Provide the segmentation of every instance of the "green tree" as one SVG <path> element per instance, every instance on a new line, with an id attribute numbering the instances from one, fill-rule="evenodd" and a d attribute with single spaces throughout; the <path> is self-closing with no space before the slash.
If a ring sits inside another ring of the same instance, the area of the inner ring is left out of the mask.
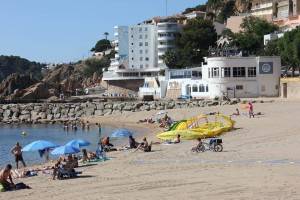
<path id="1" fill-rule="evenodd" d="M 286 32 L 283 37 L 278 40 L 277 43 L 282 62 L 282 64 L 292 70 L 292 74 L 294 77 L 294 73 L 297 68 L 299 69 L 300 65 L 300 27 L 289 32 Z"/>
<path id="2" fill-rule="evenodd" d="M 90 50 L 93 52 L 102 52 L 107 50 L 111 48 L 112 48 L 110 41 L 106 39 L 102 39 L 100 40 L 96 43 L 96 45 Z"/>
<path id="3" fill-rule="evenodd" d="M 217 22 L 218 21 L 222 23 L 228 19 L 226 18 L 230 18 L 229 17 L 234 15 L 236 11 L 235 2 L 234 0 L 230 0 L 228 1 L 227 1 L 221 9 L 221 11 L 218 16 L 217 18 Z"/>
<path id="4" fill-rule="evenodd" d="M 180 61 L 178 52 L 175 50 L 168 50 L 163 56 L 163 60 L 167 67 L 172 68 L 177 68 L 181 66 L 178 66 L 179 61 Z"/>
<path id="5" fill-rule="evenodd" d="M 108 32 L 104 32 L 105 39 L 107 40 L 107 38 L 109 34 Z"/>
<path id="6" fill-rule="evenodd" d="M 270 23 L 263 19 L 251 16 L 252 17 L 248 17 L 244 18 L 243 23 L 242 21 L 241 27 L 243 31 L 234 35 L 234 39 L 233 41 L 236 46 L 241 49 L 248 54 L 253 54 L 253 55 L 262 53 L 264 48 L 264 35 L 271 33 L 278 30 L 277 26 Z"/>
<path id="7" fill-rule="evenodd" d="M 183 28 L 181 34 L 177 37 L 176 41 L 176 45 L 178 53 L 178 56 L 180 59 L 177 66 L 185 67 L 189 66 L 198 65 L 203 61 L 203 57 L 207 56 L 208 52 L 209 46 L 214 46 L 216 42 L 217 38 L 217 34 L 214 27 L 213 22 L 199 18 L 189 20 L 187 24 Z"/>

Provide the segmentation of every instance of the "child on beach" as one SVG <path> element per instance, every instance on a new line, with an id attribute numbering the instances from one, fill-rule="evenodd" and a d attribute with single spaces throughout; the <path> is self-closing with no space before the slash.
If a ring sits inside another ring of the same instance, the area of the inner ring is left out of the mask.
<path id="1" fill-rule="evenodd" d="M 248 104 L 249 118 L 253 117 L 254 118 L 253 104 L 250 102 Z"/>

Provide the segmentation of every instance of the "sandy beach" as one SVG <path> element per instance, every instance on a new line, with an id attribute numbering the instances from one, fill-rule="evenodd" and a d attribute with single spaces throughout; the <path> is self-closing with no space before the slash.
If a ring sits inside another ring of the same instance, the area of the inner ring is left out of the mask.
<path id="1" fill-rule="evenodd" d="M 300 158 L 299 154 L 300 134 L 300 124 L 298 120 L 300 106 L 299 102 L 277 100 L 273 103 L 264 103 L 254 104 L 254 112 L 263 112 L 262 116 L 251 119 L 244 115 L 234 118 L 237 129 L 222 136 L 224 144 L 224 151 L 220 153 L 208 152 L 195 154 L 190 151 L 191 147 L 195 145 L 196 141 L 184 141 L 180 144 L 174 145 L 154 145 L 152 153 L 135 152 L 129 151 L 109 153 L 111 160 L 93 165 L 77 168 L 83 172 L 80 178 L 65 180 L 51 180 L 50 176 L 44 175 L 16 180 L 14 182 L 23 182 L 31 186 L 32 190 L 23 190 L 11 192 L 0 193 L 0 199 L 27 200 L 60 200 L 67 199 L 77 200 L 110 199 L 200 199 L 204 198 L 225 199 L 300 199 Z M 101 117 L 88 119 L 92 122 L 101 122 L 105 124 L 112 124 L 125 127 L 134 127 L 138 130 L 142 128 L 146 130 L 145 133 L 150 140 L 157 141 L 155 134 L 159 132 L 157 125 L 137 124 L 137 120 L 149 117 L 158 111 L 148 111 L 150 112 L 127 113 L 117 116 Z M 178 120 L 194 116 L 198 114 L 218 111 L 228 115 L 232 113 L 237 106 L 227 106 L 172 110 L 168 111 L 170 116 Z M 240 111 L 246 114 L 246 109 Z"/>

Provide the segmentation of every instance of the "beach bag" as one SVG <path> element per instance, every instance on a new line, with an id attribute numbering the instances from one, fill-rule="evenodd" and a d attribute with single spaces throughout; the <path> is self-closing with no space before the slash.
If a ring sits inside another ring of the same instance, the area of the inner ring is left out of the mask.
<path id="1" fill-rule="evenodd" d="M 5 189 L 1 183 L 0 184 L 0 192 L 5 192 Z"/>
<path id="2" fill-rule="evenodd" d="M 26 184 L 22 183 L 17 183 L 15 186 L 16 190 L 27 189 L 29 188 Z"/>

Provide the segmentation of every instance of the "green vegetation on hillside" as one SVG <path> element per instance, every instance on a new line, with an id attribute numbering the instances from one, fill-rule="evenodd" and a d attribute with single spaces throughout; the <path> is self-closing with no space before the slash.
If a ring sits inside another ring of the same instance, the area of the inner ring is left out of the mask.
<path id="1" fill-rule="evenodd" d="M 271 23 L 270 23 L 263 19 L 251 16 L 252 17 L 248 17 L 244 18 L 243 22 L 241 25 L 241 29 L 242 27 L 243 31 L 233 34 L 230 30 L 226 29 L 224 30 L 223 35 L 227 36 L 231 38 L 232 38 L 231 46 L 235 46 L 242 50 L 245 55 L 263 55 L 264 53 L 264 35 L 271 33 L 278 30 L 277 26 Z"/>
<path id="2" fill-rule="evenodd" d="M 16 56 L 7 56 L 1 55 L 0 58 L 0 81 L 1 81 L 7 77 L 9 75 L 15 73 L 23 74 L 27 74 L 27 75 L 31 74 L 34 78 L 39 79 L 42 77 L 41 73 L 41 69 L 46 65 L 44 64 L 39 63 L 35 62 L 32 62 L 26 59 Z"/>
<path id="3" fill-rule="evenodd" d="M 105 39 L 100 39 L 102 40 L 99 40 L 96 44 L 91 50 L 93 52 L 102 52 L 112 48 L 111 43 L 109 40 Z"/>

